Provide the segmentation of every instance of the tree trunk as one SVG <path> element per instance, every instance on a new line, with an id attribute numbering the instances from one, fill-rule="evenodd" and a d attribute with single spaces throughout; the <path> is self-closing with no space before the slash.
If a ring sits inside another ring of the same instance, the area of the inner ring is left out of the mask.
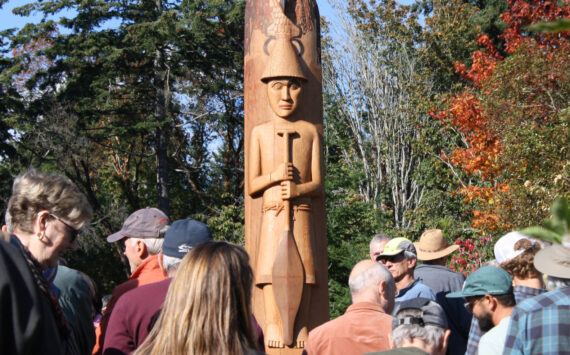
<path id="1" fill-rule="evenodd" d="M 169 74 L 168 70 L 165 66 L 163 48 L 155 48 L 154 73 L 154 81 L 156 93 L 155 110 L 154 114 L 158 125 L 155 132 L 156 146 L 156 154 L 157 176 L 158 208 L 168 215 L 169 211 L 168 167 L 168 156 L 167 152 L 168 138 L 167 106 L 169 102 L 169 82 L 168 78 Z M 155 0 L 156 10 L 156 17 L 158 18 L 162 12 L 162 4 L 161 0 Z"/>

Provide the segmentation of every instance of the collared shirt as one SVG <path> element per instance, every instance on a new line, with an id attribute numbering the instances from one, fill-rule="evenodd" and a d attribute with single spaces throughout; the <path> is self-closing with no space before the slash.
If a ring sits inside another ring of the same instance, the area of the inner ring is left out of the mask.
<path id="1" fill-rule="evenodd" d="M 482 335 L 479 343 L 478 350 L 478 355 L 501 355 L 503 351 L 504 346 L 510 319 L 510 316 L 504 318 L 494 327 L 486 333 Z"/>
<path id="2" fill-rule="evenodd" d="M 435 296 L 431 289 L 422 283 L 421 279 L 417 278 L 410 284 L 404 288 L 400 290 L 396 296 L 395 301 L 398 302 L 402 302 L 407 300 L 416 298 L 420 297 L 430 299 L 436 301 Z"/>
<path id="3" fill-rule="evenodd" d="M 476 355 L 478 352 L 478 345 L 481 337 L 483 333 L 479 327 L 477 319 L 473 316 L 472 320 L 467 347 L 465 355 Z M 544 289 L 540 289 L 524 286 L 514 286 L 513 291 L 517 305 L 527 299 L 541 294 L 547 291 Z"/>
<path id="4" fill-rule="evenodd" d="M 383 310 L 381 306 L 375 303 L 365 302 L 361 302 L 350 305 L 342 316 L 321 325 L 310 332 L 307 341 L 303 354 L 314 355 L 326 354 L 359 355 L 365 353 L 376 351 L 381 351 L 390 349 L 389 338 L 392 328 L 392 317 Z"/>
<path id="5" fill-rule="evenodd" d="M 570 350 L 570 287 L 563 287 L 526 300 L 517 305 L 511 315 L 511 320 L 507 335 L 504 352 L 505 355 L 518 354 L 567 354 Z"/>

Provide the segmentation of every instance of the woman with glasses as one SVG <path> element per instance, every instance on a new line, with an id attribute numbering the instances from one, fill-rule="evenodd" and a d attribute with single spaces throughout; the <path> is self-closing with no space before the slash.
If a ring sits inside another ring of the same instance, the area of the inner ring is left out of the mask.
<path id="1" fill-rule="evenodd" d="M 11 322 L 12 332 L 1 332 L 0 337 L 0 353 L 47 353 L 60 344 L 62 350 L 57 353 L 70 354 L 78 353 L 75 341 L 59 305 L 52 286 L 44 276 L 44 271 L 57 266 L 58 260 L 64 253 L 77 247 L 77 237 L 92 217 L 92 210 L 85 197 L 73 183 L 59 176 L 31 170 L 20 175 L 15 179 L 8 207 L 7 214 L 10 218 L 8 230 L 11 234 L 3 234 L 0 255 L 0 267 L 3 267 L 3 275 L 0 279 L 0 308 L 3 330 L 6 322 Z"/>

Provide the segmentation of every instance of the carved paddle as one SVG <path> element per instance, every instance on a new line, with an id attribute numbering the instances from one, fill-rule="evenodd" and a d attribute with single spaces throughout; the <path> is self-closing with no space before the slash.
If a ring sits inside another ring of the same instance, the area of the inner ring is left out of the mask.
<path id="1" fill-rule="evenodd" d="M 283 200 L 284 229 L 277 250 L 272 271 L 272 280 L 275 298 L 282 322 L 284 344 L 289 346 L 293 343 L 294 335 L 294 326 L 295 320 L 301 301 L 303 289 L 303 282 L 304 272 L 302 262 L 290 226 L 291 211 L 290 200 Z M 284 138 L 284 151 L 285 163 L 289 163 L 289 142 L 290 136 L 296 132 L 293 130 L 280 130 L 276 133 Z"/>

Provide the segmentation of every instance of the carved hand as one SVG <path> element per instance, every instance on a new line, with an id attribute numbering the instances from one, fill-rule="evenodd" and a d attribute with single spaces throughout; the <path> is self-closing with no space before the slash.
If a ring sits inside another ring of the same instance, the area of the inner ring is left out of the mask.
<path id="1" fill-rule="evenodd" d="M 292 180 L 293 178 L 293 164 L 289 162 L 290 163 L 283 163 L 279 165 L 279 166 L 271 175 L 270 181 L 273 182 L 278 182 L 288 180 Z"/>
<path id="2" fill-rule="evenodd" d="M 295 198 L 299 196 L 299 192 L 297 188 L 297 184 L 291 181 L 282 181 L 281 184 L 281 196 L 282 200 L 287 200 Z"/>

